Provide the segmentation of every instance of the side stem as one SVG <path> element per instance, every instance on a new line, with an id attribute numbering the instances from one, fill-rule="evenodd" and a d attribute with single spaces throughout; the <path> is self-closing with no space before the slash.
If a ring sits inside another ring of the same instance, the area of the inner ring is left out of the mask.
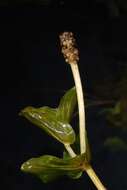
<path id="1" fill-rule="evenodd" d="M 67 151 L 71 157 L 75 157 L 77 155 L 75 153 L 69 144 L 64 144 L 65 147 Z"/>

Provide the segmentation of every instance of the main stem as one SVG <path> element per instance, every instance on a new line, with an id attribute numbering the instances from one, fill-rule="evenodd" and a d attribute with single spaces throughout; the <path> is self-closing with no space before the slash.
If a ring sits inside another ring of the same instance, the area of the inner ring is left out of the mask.
<path id="1" fill-rule="evenodd" d="M 86 123 L 85 118 L 85 113 L 84 100 L 82 86 L 81 82 L 80 75 L 77 63 L 75 61 L 74 63 L 70 63 L 70 64 L 72 71 L 74 79 L 77 95 L 78 102 L 79 116 L 79 126 L 80 142 L 80 150 L 81 154 L 85 153 L 86 151 L 86 143 L 85 138 L 86 134 L 85 123 Z"/>
<path id="2" fill-rule="evenodd" d="M 80 150 L 81 154 L 85 153 L 86 151 L 86 141 L 85 139 L 86 135 L 85 122 L 86 124 L 85 117 L 85 110 L 83 92 L 82 87 L 79 70 L 78 68 L 77 61 L 79 60 L 78 51 L 76 47 L 75 49 L 75 40 L 73 36 L 73 33 L 69 32 L 64 32 L 60 37 L 62 48 L 62 52 L 67 63 L 68 62 L 70 64 L 72 71 L 75 83 L 76 90 L 77 94 L 78 103 L 79 115 L 79 125 L 80 143 Z M 82 169 L 82 170 L 86 171 L 89 176 L 97 188 L 99 190 L 106 190 L 106 189 L 101 182 L 90 165 L 84 165 Z M 71 157 L 75 157 L 76 155 L 70 146 L 66 144 L 64 145 Z"/>
<path id="3" fill-rule="evenodd" d="M 79 130 L 80 134 L 80 150 L 81 154 L 85 152 L 86 152 L 86 142 L 85 137 L 86 133 L 86 129 L 85 122 L 86 124 L 85 117 L 85 111 L 84 100 L 82 86 L 81 82 L 80 75 L 77 63 L 75 62 L 70 64 L 72 71 L 75 83 L 77 95 L 78 102 L 79 116 L 79 124 L 80 132 Z M 91 179 L 98 190 L 106 190 L 106 189 L 90 165 L 84 167 L 84 171 L 86 171 L 86 172 Z"/>
<path id="4" fill-rule="evenodd" d="M 98 190 L 106 190 L 106 189 L 100 180 L 91 166 L 89 165 L 85 166 L 87 165 L 84 165 L 83 169 L 88 175 Z M 73 150 L 70 145 L 66 144 L 64 144 L 65 147 L 69 154 L 72 158 L 76 156 L 75 152 Z"/>
<path id="5" fill-rule="evenodd" d="M 91 179 L 94 184 L 98 190 L 106 190 L 106 189 L 96 174 L 90 165 L 89 165 L 84 168 L 84 169 L 88 175 Z"/>

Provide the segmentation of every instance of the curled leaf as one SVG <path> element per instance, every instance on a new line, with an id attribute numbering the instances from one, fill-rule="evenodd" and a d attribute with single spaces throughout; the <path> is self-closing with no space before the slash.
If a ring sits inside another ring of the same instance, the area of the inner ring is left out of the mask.
<path id="1" fill-rule="evenodd" d="M 76 93 L 75 86 L 65 93 L 65 94 L 61 100 L 58 108 L 54 109 L 55 108 L 45 107 L 37 108 L 31 107 L 27 107 L 20 112 L 20 115 L 24 116 L 26 118 L 31 122 L 39 127 L 55 138 L 59 141 L 64 144 L 73 144 L 75 140 L 75 133 L 73 129 L 69 123 L 72 117 L 73 112 L 76 105 L 76 101 L 77 101 L 76 97 Z"/>
<path id="2" fill-rule="evenodd" d="M 44 183 L 46 183 L 56 179 L 61 176 L 66 175 L 73 175 L 73 174 L 78 172 L 78 173 L 82 170 L 82 166 L 84 162 L 84 155 L 77 156 L 74 158 L 69 158 L 65 160 L 57 157 L 48 155 L 45 155 L 38 158 L 33 158 L 22 164 L 24 165 L 21 166 L 21 170 L 24 172 L 33 174 L 40 178 Z"/>
<path id="3" fill-rule="evenodd" d="M 119 151 L 124 150 L 122 151 L 127 151 L 127 146 L 126 142 L 122 139 L 116 136 L 117 137 L 111 137 L 105 140 L 107 141 L 104 142 L 104 146 L 111 150 L 112 151 Z"/>
<path id="4" fill-rule="evenodd" d="M 81 171 L 74 171 L 72 172 L 71 170 L 69 173 L 68 171 L 68 175 L 67 173 L 68 177 L 70 177 L 72 179 L 79 179 L 82 175 L 83 172 Z M 64 151 L 63 154 L 63 159 L 66 160 L 67 160 L 71 158 L 69 154 L 67 153 L 69 152 Z"/>
<path id="5" fill-rule="evenodd" d="M 77 103 L 77 99 L 76 90 L 74 86 L 73 88 L 72 88 L 66 92 L 64 96 L 62 98 L 59 105 L 57 114 L 57 118 L 67 122 L 69 123 L 71 121 L 72 115 L 74 111 L 75 107 Z"/>
<path id="6" fill-rule="evenodd" d="M 57 113 L 57 109 L 54 109 L 47 107 L 36 108 L 32 107 L 26 107 L 25 109 L 21 111 L 20 115 L 22 115 L 34 124 L 36 125 L 58 140 L 64 144 L 72 144 L 75 140 L 75 134 L 73 129 L 70 124 L 63 121 L 57 119 L 56 115 Z"/>

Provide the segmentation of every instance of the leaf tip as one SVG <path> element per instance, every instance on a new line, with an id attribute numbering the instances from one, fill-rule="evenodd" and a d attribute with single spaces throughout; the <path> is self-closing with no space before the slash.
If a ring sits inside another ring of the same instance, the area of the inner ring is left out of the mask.
<path id="1" fill-rule="evenodd" d="M 24 164 L 22 164 L 20 168 L 21 171 L 24 171 Z"/>
<path id="2" fill-rule="evenodd" d="M 19 116 L 22 116 L 31 111 L 34 109 L 32 106 L 29 106 L 23 109 L 19 112 Z"/>
<path id="3" fill-rule="evenodd" d="M 30 162 L 28 161 L 22 164 L 20 169 L 22 170 L 20 171 L 26 172 L 30 172 L 30 171 L 32 168 L 32 166 Z"/>

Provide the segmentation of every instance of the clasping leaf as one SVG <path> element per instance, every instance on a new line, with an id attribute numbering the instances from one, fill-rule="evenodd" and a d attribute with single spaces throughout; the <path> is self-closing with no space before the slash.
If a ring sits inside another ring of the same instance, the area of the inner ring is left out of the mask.
<path id="1" fill-rule="evenodd" d="M 58 140 L 59 141 L 64 144 L 73 144 L 75 140 L 75 133 L 73 129 L 69 123 L 72 116 L 72 114 L 76 104 L 76 93 L 75 88 L 72 88 L 64 95 L 60 102 L 59 107 L 55 109 L 48 107 L 45 106 L 40 108 L 28 107 L 27 107 L 20 112 L 20 115 L 22 115 L 34 124 L 36 125 Z"/>
<path id="2" fill-rule="evenodd" d="M 74 158 L 70 158 L 65 160 L 57 157 L 48 155 L 45 155 L 38 158 L 33 158 L 24 163 L 21 167 L 21 170 L 27 173 L 30 173 L 35 175 L 41 179 L 44 183 L 46 183 L 58 178 L 59 177 L 65 175 L 69 175 L 71 172 L 71 176 L 74 172 L 75 173 L 82 171 L 82 167 L 84 162 L 84 155 L 77 156 Z"/>
<path id="3" fill-rule="evenodd" d="M 69 91 L 68 90 L 62 98 L 59 105 L 58 109 L 59 111 L 57 113 L 57 118 L 58 118 L 69 123 L 71 120 L 73 112 L 77 103 L 77 99 L 76 90 L 74 86 L 73 89 L 72 87 Z"/>

